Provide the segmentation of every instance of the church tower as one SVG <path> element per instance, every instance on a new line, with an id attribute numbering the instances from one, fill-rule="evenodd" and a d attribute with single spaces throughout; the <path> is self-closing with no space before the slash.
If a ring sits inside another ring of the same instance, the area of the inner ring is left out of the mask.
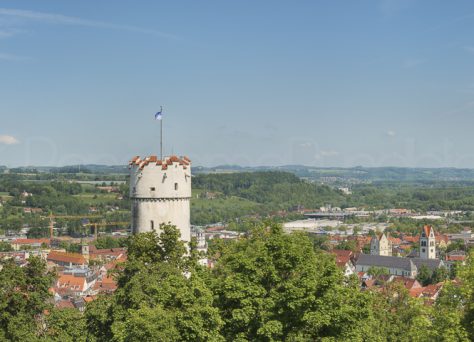
<path id="1" fill-rule="evenodd" d="M 392 243 L 384 233 L 378 234 L 380 233 L 376 233 L 376 235 L 372 237 L 371 242 L 371 249 L 370 253 L 371 255 L 392 256 Z"/>
<path id="2" fill-rule="evenodd" d="M 169 156 L 160 160 L 157 156 L 152 156 L 142 159 L 137 156 L 132 159 L 129 164 L 130 170 L 130 198 L 132 202 L 132 232 L 135 234 L 144 232 L 155 231 L 160 235 L 160 225 L 169 223 L 176 226 L 179 230 L 183 241 L 190 242 L 191 238 L 190 223 L 191 174 L 191 161 L 186 157 Z"/>
<path id="3" fill-rule="evenodd" d="M 426 225 L 425 225 L 422 230 L 420 238 L 420 258 L 425 259 L 436 259 L 436 244 L 434 230 L 432 226 Z"/>

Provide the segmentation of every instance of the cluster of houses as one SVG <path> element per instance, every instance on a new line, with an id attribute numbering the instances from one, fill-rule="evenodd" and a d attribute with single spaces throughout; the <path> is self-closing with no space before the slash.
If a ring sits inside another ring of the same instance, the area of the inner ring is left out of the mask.
<path id="1" fill-rule="evenodd" d="M 120 267 L 120 263 L 126 261 L 127 256 L 125 248 L 98 249 L 93 245 L 88 245 L 84 244 L 82 247 L 82 253 L 68 253 L 60 251 L 51 251 L 46 258 L 48 266 L 57 270 L 58 276 L 56 283 L 50 290 L 54 297 L 56 306 L 61 307 L 77 307 L 80 311 L 84 309 L 87 302 L 95 299 L 97 295 L 105 293 L 108 294 L 112 293 L 116 290 L 117 285 L 112 272 Z"/>
<path id="2" fill-rule="evenodd" d="M 86 303 L 93 300 L 100 294 L 111 294 L 118 288 L 113 274 L 115 270 L 119 270 L 121 263 L 125 262 L 127 258 L 126 248 L 97 249 L 94 245 L 83 244 L 81 253 L 69 253 L 61 249 L 54 249 L 55 242 L 48 239 L 17 239 L 10 242 L 14 252 L 0 252 L 0 259 L 12 259 L 21 267 L 27 264 L 29 256 L 40 256 L 46 261 L 49 270 L 55 270 L 58 278 L 48 291 L 53 295 L 55 306 L 62 308 L 76 308 L 82 311 L 85 307 Z"/>
<path id="3" fill-rule="evenodd" d="M 443 236 L 437 235 L 432 226 L 424 226 L 419 236 L 413 241 L 418 243 L 418 253 L 411 253 L 406 257 L 394 256 L 394 243 L 403 243 L 403 239 L 392 240 L 391 236 L 381 233 L 371 238 L 370 245 L 370 254 L 356 253 L 350 250 L 340 250 L 334 249 L 330 252 L 335 256 L 337 265 L 341 268 L 346 276 L 356 275 L 360 281 L 362 289 L 381 288 L 394 281 L 402 283 L 412 297 L 422 297 L 431 300 L 436 299 L 444 283 L 431 284 L 423 287 L 416 279 L 421 269 L 425 267 L 431 272 L 444 267 L 449 270 L 457 264 L 464 264 L 467 256 L 465 252 L 455 250 L 446 254 L 442 261 L 438 257 L 437 248 L 446 242 Z M 383 275 L 374 275 L 373 270 L 377 268 L 384 270 Z"/>

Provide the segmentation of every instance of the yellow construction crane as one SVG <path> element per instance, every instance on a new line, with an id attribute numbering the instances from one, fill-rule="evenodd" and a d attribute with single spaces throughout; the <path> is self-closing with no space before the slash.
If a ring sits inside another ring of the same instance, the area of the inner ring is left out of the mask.
<path id="1" fill-rule="evenodd" d="M 49 216 L 43 216 L 40 218 L 49 218 L 49 221 L 50 239 L 53 239 L 54 233 L 53 235 L 54 229 L 54 219 L 56 218 L 69 219 L 74 219 L 93 218 L 103 218 L 103 216 L 99 215 L 53 215 L 51 212 Z"/>
<path id="2" fill-rule="evenodd" d="M 130 222 L 104 222 L 100 223 L 88 223 L 83 225 L 89 227 L 94 227 L 94 233 L 96 240 L 98 236 L 98 227 L 112 226 L 119 225 L 130 225 Z"/>

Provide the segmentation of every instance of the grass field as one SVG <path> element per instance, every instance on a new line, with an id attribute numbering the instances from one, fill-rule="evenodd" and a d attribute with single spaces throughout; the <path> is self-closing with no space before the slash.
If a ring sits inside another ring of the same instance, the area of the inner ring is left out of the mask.
<path id="1" fill-rule="evenodd" d="M 6 200 L 7 201 L 12 199 L 13 197 L 8 194 L 10 193 L 6 192 L 0 192 L 0 199 Z"/>

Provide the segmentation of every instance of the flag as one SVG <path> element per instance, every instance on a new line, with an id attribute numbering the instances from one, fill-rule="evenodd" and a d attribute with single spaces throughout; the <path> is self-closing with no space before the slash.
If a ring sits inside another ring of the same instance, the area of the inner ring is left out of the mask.
<path id="1" fill-rule="evenodd" d="M 155 114 L 155 119 L 158 120 L 162 120 L 162 110 L 161 110 Z"/>

